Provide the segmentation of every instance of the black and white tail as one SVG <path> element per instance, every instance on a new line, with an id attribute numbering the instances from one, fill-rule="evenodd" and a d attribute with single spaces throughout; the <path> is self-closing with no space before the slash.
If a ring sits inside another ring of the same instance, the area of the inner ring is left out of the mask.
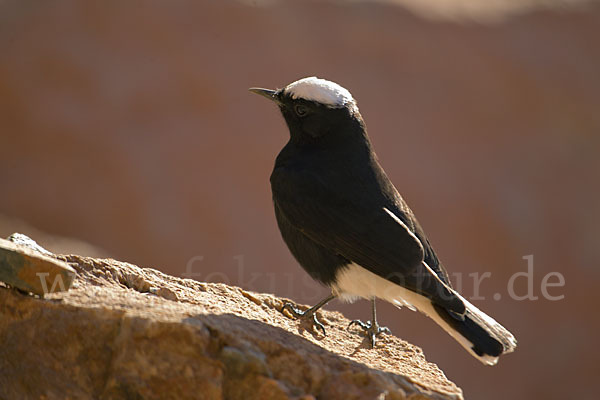
<path id="1" fill-rule="evenodd" d="M 514 351 L 517 345 L 516 339 L 507 329 L 456 293 L 461 299 L 465 305 L 466 311 L 463 318 L 449 312 L 444 308 L 430 302 L 430 306 L 420 310 L 430 317 L 476 358 L 486 365 L 495 365 L 500 355 Z"/>
<path id="2" fill-rule="evenodd" d="M 446 331 L 476 358 L 486 365 L 495 365 L 500 355 L 512 352 L 516 347 L 517 342 L 513 335 L 501 325 L 466 300 L 450 287 L 446 286 L 448 291 L 465 305 L 465 315 L 449 311 L 426 297 L 381 277 L 356 264 L 350 264 L 339 271 L 332 289 L 343 300 L 351 301 L 357 297 L 369 299 L 377 297 L 387 301 L 399 307 L 406 307 L 413 310 L 418 310 L 432 319 Z"/>

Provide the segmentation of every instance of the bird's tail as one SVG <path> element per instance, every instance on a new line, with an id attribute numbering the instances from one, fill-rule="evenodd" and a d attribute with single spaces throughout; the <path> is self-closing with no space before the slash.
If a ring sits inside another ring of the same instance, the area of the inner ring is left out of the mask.
<path id="1" fill-rule="evenodd" d="M 468 351 L 476 358 L 486 365 L 495 365 L 500 355 L 514 351 L 517 345 L 515 337 L 505 328 L 493 319 L 463 298 L 457 294 L 465 304 L 466 311 L 464 317 L 448 311 L 444 307 L 431 303 L 431 310 L 422 310 L 464 347 Z"/>

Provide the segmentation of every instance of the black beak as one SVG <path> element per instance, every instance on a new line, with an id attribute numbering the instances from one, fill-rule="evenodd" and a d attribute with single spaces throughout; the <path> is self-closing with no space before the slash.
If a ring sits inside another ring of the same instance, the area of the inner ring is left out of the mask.
<path id="1" fill-rule="evenodd" d="M 268 89 L 260 88 L 250 88 L 249 91 L 256 94 L 260 95 L 277 103 L 277 104 L 281 104 L 278 96 L 278 91 Z"/>

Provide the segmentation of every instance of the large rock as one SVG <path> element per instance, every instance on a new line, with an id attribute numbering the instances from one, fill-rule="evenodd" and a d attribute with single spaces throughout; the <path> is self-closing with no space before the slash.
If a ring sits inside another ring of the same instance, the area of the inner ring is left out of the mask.
<path id="1" fill-rule="evenodd" d="M 315 399 L 462 399 L 462 391 L 447 379 L 437 366 L 426 361 L 421 349 L 393 336 L 384 336 L 375 349 L 370 349 L 364 338 L 346 330 L 349 321 L 337 312 L 322 311 L 321 318 L 327 325 L 327 336 L 323 337 L 279 312 L 284 300 L 267 294 L 250 293 L 234 286 L 204 283 L 170 276 L 153 269 L 143 268 L 110 259 L 95 259 L 71 255 L 57 257 L 67 262 L 78 272 L 71 291 L 47 295 L 43 300 L 0 286 L 0 399 L 126 398 L 163 399 Z"/>

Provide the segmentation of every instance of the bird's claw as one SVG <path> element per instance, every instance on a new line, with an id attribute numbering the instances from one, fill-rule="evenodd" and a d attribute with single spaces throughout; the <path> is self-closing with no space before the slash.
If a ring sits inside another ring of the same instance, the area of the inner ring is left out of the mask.
<path id="1" fill-rule="evenodd" d="M 376 337 L 383 333 L 387 334 L 391 334 L 390 328 L 380 326 L 376 323 L 372 324 L 370 320 L 365 323 L 359 320 L 352 320 L 349 324 L 347 329 L 349 330 L 353 325 L 358 325 L 365 333 L 365 334 L 369 336 L 371 343 L 371 347 L 374 348 L 376 341 Z"/>
<path id="2" fill-rule="evenodd" d="M 290 313 L 296 317 L 296 318 L 307 319 L 311 318 L 313 326 L 318 329 L 322 332 L 325 337 L 326 334 L 325 326 L 318 320 L 316 312 L 312 311 L 313 310 L 302 311 L 296 308 L 293 304 L 288 302 L 283 305 L 281 312 L 287 309 Z"/>

